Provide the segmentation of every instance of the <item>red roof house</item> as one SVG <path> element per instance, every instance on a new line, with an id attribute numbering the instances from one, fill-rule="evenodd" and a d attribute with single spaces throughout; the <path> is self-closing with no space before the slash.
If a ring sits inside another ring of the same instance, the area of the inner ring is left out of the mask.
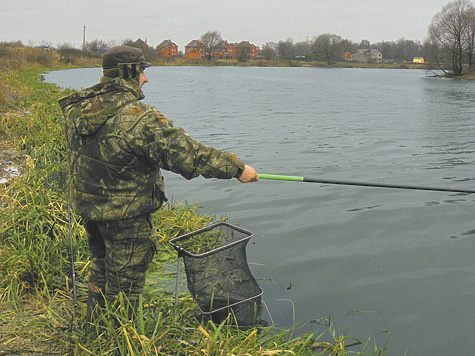
<path id="1" fill-rule="evenodd" d="M 158 45 L 156 49 L 156 53 L 157 57 L 174 57 L 178 56 L 178 46 L 169 39 L 163 41 Z"/>

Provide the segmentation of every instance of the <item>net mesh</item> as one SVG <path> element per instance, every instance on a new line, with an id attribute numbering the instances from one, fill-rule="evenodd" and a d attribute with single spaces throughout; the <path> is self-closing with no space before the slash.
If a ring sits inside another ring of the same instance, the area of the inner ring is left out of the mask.
<path id="1" fill-rule="evenodd" d="M 261 297 L 262 291 L 252 274 L 247 263 L 246 246 L 253 233 L 225 222 L 220 222 L 201 229 L 175 238 L 170 241 L 184 261 L 188 288 L 198 306 L 203 314 L 208 315 L 214 322 L 222 322 L 231 312 L 233 321 L 240 326 L 250 326 L 255 325 L 259 322 L 262 311 Z"/>

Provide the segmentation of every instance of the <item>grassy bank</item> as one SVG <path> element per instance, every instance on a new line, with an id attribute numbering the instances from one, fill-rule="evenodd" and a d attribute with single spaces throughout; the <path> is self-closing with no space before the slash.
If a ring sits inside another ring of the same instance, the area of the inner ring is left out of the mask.
<path id="1" fill-rule="evenodd" d="M 61 113 L 56 100 L 68 92 L 41 81 L 41 73 L 65 66 L 58 58 L 49 58 L 46 64 L 39 63 L 38 58 L 44 61 L 45 51 L 22 56 L 11 53 L 0 58 L 3 64 L 0 74 L 0 134 L 2 151 L 12 153 L 7 157 L 2 155 L 2 161 L 19 167 L 21 175 L 0 185 L 0 355 L 64 355 L 68 354 L 89 355 L 343 355 L 351 354 L 370 355 L 383 355 L 384 351 L 369 341 L 349 350 L 347 346 L 357 341 L 342 334 L 331 317 L 322 318 L 321 325 L 317 325 L 315 334 L 294 337 L 295 330 L 280 330 L 269 328 L 235 329 L 228 320 L 219 325 L 203 320 L 188 293 L 181 294 L 176 308 L 173 288 L 166 287 L 175 277 L 163 267 L 175 263 L 176 255 L 167 242 L 172 237 L 198 229 L 211 221 L 213 217 L 201 215 L 195 205 L 171 204 L 158 211 L 153 217 L 157 232 L 158 253 L 154 258 L 147 287 L 141 302 L 138 317 L 131 321 L 127 316 L 128 300 L 122 296 L 109 306 L 100 321 L 94 326 L 96 332 L 90 333 L 84 323 L 88 273 L 90 261 L 83 228 L 78 217 L 71 214 L 71 229 L 68 225 L 66 155 Z M 77 308 L 73 304 L 74 295 L 71 280 L 70 231 L 77 288 Z M 88 65 L 97 65 L 94 61 L 84 61 Z"/>

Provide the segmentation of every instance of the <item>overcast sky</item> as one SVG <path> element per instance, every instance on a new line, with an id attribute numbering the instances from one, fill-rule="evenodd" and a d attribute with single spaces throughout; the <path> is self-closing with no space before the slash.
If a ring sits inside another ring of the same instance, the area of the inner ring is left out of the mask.
<path id="1" fill-rule="evenodd" d="M 124 40 L 142 38 L 151 46 L 156 46 L 165 39 L 170 39 L 183 50 L 185 45 L 210 30 L 218 30 L 229 43 L 247 40 L 260 47 L 267 42 L 275 42 L 292 38 L 294 42 L 305 41 L 324 33 L 333 33 L 356 42 L 366 39 L 373 43 L 381 41 L 395 41 L 401 38 L 423 41 L 427 36 L 427 29 L 433 17 L 450 0 L 138 0 L 0 0 L 0 41 L 21 41 L 26 45 L 50 44 L 54 46 L 63 43 L 69 43 L 79 48 L 83 38 L 83 26 L 86 25 L 86 41 L 97 39 L 114 41 L 118 44 Z"/>

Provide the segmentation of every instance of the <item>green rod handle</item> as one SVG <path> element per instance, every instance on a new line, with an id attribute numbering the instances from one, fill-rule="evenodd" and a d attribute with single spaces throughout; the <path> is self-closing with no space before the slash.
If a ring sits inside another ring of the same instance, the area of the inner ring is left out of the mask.
<path id="1" fill-rule="evenodd" d="M 275 180 L 292 181 L 303 182 L 304 180 L 304 178 L 303 177 L 293 176 L 284 175 L 268 174 L 260 174 L 259 172 L 259 178 L 262 179 Z"/>

